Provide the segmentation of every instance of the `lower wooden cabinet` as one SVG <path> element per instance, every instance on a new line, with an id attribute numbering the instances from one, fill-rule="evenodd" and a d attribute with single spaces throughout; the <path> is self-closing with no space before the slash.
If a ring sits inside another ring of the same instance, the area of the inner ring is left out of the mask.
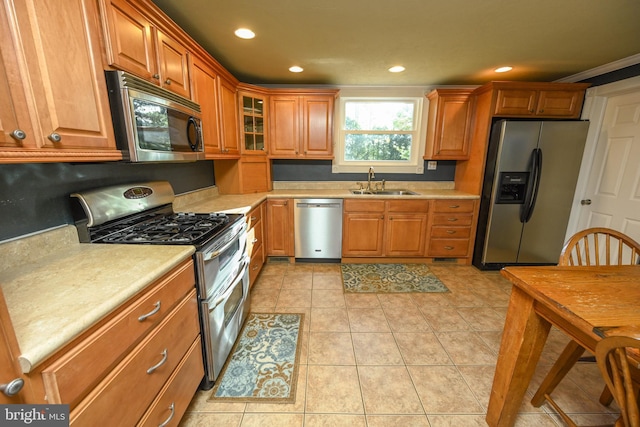
<path id="1" fill-rule="evenodd" d="M 472 232 L 475 227 L 476 207 L 476 200 L 441 199 L 443 200 L 433 200 L 431 216 L 430 235 L 426 256 L 430 257 L 439 258 L 466 258 L 471 256 L 471 240 Z"/>
<path id="2" fill-rule="evenodd" d="M 424 256 L 428 218 L 429 200 L 391 200 L 387 201 L 366 199 L 348 199 L 344 200 L 342 257 L 376 257 L 385 256 L 408 257 L 419 257 Z"/>
<path id="3" fill-rule="evenodd" d="M 274 199 L 267 199 L 266 213 L 267 223 L 267 256 L 279 256 L 294 257 L 294 206 L 293 199 Z"/>
<path id="4" fill-rule="evenodd" d="M 114 315 L 95 328 L 88 331 L 51 358 L 51 362 L 44 362 L 43 367 L 30 375 L 41 375 L 48 404 L 63 403 L 70 405 L 70 424 L 76 426 L 115 425 L 134 425 L 143 420 L 158 424 L 172 416 L 176 426 L 204 375 L 193 262 L 190 258 L 116 311 Z"/>
<path id="5" fill-rule="evenodd" d="M 265 261 L 264 228 L 264 212 L 266 208 L 266 202 L 262 203 L 253 209 L 247 214 L 246 218 L 248 226 L 247 237 L 247 242 L 248 252 L 250 259 L 249 272 L 250 286 L 253 286 L 257 277 L 260 272 Z"/>

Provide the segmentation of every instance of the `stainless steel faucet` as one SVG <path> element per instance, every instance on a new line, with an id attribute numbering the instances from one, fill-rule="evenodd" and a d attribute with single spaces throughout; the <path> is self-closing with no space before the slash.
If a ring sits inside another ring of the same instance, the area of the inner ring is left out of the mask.
<path id="1" fill-rule="evenodd" d="M 370 167 L 368 173 L 368 181 L 366 190 L 368 191 L 372 191 L 371 186 L 371 180 L 375 178 L 375 174 L 374 169 L 373 167 Z"/>

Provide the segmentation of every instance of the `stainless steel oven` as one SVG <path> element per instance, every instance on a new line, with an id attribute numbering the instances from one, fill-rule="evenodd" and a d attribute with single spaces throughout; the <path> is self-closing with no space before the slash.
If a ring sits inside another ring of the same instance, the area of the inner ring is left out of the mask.
<path id="1" fill-rule="evenodd" d="M 174 213 L 172 206 L 174 195 L 169 182 L 156 181 L 130 185 L 122 185 L 81 192 L 72 194 L 72 210 L 79 237 L 82 242 L 132 244 L 178 244 L 195 246 L 194 259 L 202 336 L 205 375 L 200 388 L 210 389 L 217 378 L 231 350 L 249 310 L 250 302 L 246 222 L 242 214 L 202 213 Z"/>

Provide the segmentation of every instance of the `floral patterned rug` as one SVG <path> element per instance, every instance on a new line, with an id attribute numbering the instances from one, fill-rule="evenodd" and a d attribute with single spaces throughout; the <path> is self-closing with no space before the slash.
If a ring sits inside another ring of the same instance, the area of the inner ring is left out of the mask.
<path id="1" fill-rule="evenodd" d="M 299 367 L 300 341 L 302 335 L 300 331 L 304 318 L 304 314 L 250 313 L 236 342 L 234 348 L 213 389 L 209 400 L 217 401 L 291 403 L 295 401 L 298 368 Z"/>
<path id="2" fill-rule="evenodd" d="M 421 292 L 449 292 L 448 288 L 433 274 L 425 264 L 341 264 L 344 292 L 351 293 L 398 293 Z"/>

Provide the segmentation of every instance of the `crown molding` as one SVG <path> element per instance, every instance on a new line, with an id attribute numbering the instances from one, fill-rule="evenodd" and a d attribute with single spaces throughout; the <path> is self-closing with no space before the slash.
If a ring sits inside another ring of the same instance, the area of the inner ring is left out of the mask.
<path id="1" fill-rule="evenodd" d="M 640 54 L 636 54 L 619 60 L 572 75 L 555 81 L 558 82 L 565 82 L 569 83 L 581 81 L 611 72 L 640 63 Z"/>

